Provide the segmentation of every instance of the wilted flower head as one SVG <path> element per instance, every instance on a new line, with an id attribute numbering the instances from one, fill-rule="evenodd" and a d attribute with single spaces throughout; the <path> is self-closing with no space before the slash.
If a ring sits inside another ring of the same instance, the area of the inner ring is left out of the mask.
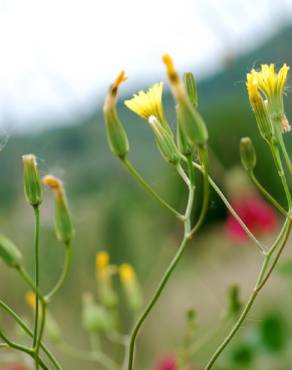
<path id="1" fill-rule="evenodd" d="M 161 82 L 155 84 L 149 88 L 147 92 L 143 91 L 139 91 L 138 94 L 134 94 L 133 98 L 125 101 L 125 105 L 131 110 L 138 115 L 148 121 L 151 116 L 155 116 L 161 123 L 164 121 L 164 116 L 162 103 L 163 83 Z"/>

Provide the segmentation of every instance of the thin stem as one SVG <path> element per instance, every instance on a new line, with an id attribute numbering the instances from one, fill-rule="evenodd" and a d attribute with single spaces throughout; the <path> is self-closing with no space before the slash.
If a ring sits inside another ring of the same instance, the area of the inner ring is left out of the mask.
<path id="1" fill-rule="evenodd" d="M 35 267 L 35 285 L 37 291 L 39 288 L 39 244 L 40 222 L 40 213 L 39 208 L 40 207 L 36 206 L 34 208 L 33 206 L 35 218 L 35 235 L 34 239 Z M 39 309 L 39 299 L 38 295 L 35 295 L 35 311 L 34 326 L 33 345 L 32 343 L 34 349 L 36 347 L 38 332 Z M 36 365 L 36 369 L 38 369 L 38 358 L 36 357 L 35 361 Z"/>
<path id="2" fill-rule="evenodd" d="M 184 237 L 180 246 L 177 252 L 163 276 L 153 296 L 138 320 L 132 332 L 129 345 L 128 370 L 132 370 L 133 366 L 134 354 L 135 341 L 138 333 L 145 320 L 155 304 L 160 296 L 173 271 L 180 259 L 186 247 L 189 240 L 188 238 Z"/>
<path id="3" fill-rule="evenodd" d="M 43 301 L 45 300 L 43 296 L 40 292 L 36 287 L 35 283 L 33 281 L 30 276 L 22 266 L 18 266 L 20 267 L 17 267 L 17 271 L 18 271 L 20 275 L 23 279 L 38 297 L 41 302 L 45 302 Z"/>
<path id="4" fill-rule="evenodd" d="M 33 333 L 22 319 L 6 304 L 2 301 L 0 299 L 0 307 L 9 314 L 24 331 L 32 338 L 33 338 Z M 62 370 L 61 366 L 46 346 L 41 343 L 40 346 L 44 352 L 54 365 L 55 366 L 57 370 Z"/>
<path id="5" fill-rule="evenodd" d="M 62 273 L 59 279 L 54 287 L 45 297 L 46 301 L 50 301 L 51 299 L 63 285 L 66 278 L 70 269 L 71 257 L 72 252 L 72 248 L 70 243 L 69 243 L 65 245 L 65 262 L 64 264 Z"/>
<path id="6" fill-rule="evenodd" d="M 278 209 L 280 213 L 286 217 L 289 217 L 287 212 L 277 201 L 260 183 L 255 176 L 256 175 L 252 172 L 249 172 L 249 174 L 250 178 L 254 184 L 258 189 L 266 198 L 269 202 L 270 202 Z"/>
<path id="7" fill-rule="evenodd" d="M 28 354 L 31 357 L 35 359 L 35 354 L 33 350 L 29 348 L 16 343 L 12 341 L 3 333 L 1 329 L 0 330 L 0 337 L 6 342 L 9 347 L 21 352 Z M 50 370 L 48 368 L 40 358 L 38 358 L 38 362 L 42 369 L 46 370 Z"/>
<path id="8" fill-rule="evenodd" d="M 183 168 L 182 168 L 180 164 L 179 163 L 176 167 L 178 173 L 188 187 L 192 186 L 191 185 L 191 183 Z"/>
<path id="9" fill-rule="evenodd" d="M 292 206 L 292 201 L 291 196 L 285 174 L 280 155 L 278 148 L 274 143 L 270 143 L 270 148 L 279 176 L 281 180 L 286 197 L 289 209 L 290 210 Z"/>
<path id="10" fill-rule="evenodd" d="M 41 320 L 39 333 L 36 344 L 35 351 L 35 355 L 38 359 L 39 355 L 39 352 L 44 331 L 46 319 L 47 308 L 47 304 L 46 302 L 42 302 L 41 311 Z"/>
<path id="11" fill-rule="evenodd" d="M 255 301 L 257 296 L 260 291 L 265 285 L 278 261 L 283 250 L 289 235 L 291 228 L 291 223 L 290 220 L 287 227 L 287 231 L 283 240 L 281 244 L 280 249 L 275 259 L 266 276 L 265 275 L 272 254 L 275 249 L 276 242 L 265 257 L 257 280 L 256 284 L 250 297 L 242 313 L 230 332 L 215 352 L 206 366 L 203 370 L 210 370 L 218 358 L 238 331 L 253 305 L 254 301 Z"/>
<path id="12" fill-rule="evenodd" d="M 237 214 L 236 212 L 227 199 L 223 193 L 214 181 L 210 176 L 208 176 L 208 180 L 210 184 L 215 191 L 221 199 L 229 211 L 241 226 L 252 241 L 257 245 L 260 250 L 262 254 L 266 255 L 266 250 L 253 234 L 248 228 L 242 220 Z M 193 166 L 199 170 L 201 172 L 203 172 L 203 167 L 195 162 L 193 162 Z"/>
<path id="13" fill-rule="evenodd" d="M 162 205 L 173 213 L 178 218 L 182 220 L 183 219 L 183 215 L 182 215 L 171 206 L 156 193 L 149 184 L 147 184 L 140 174 L 137 171 L 131 163 L 126 159 L 122 160 L 122 162 L 132 175 L 138 182 L 147 193 L 148 193 Z"/>

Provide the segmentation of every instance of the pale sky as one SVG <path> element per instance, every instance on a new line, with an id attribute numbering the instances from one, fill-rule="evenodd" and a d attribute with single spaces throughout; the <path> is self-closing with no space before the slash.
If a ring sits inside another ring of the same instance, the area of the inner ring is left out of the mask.
<path id="1" fill-rule="evenodd" d="M 140 80 L 149 80 L 149 84 L 155 80 L 163 78 L 164 70 L 160 56 L 166 52 L 172 55 L 179 70 L 190 67 L 200 78 L 221 68 L 222 57 L 228 49 L 237 54 L 255 46 L 277 29 L 282 22 L 292 20 L 292 0 L 129 0 L 0 0 L 0 43 L 1 47 L 0 70 L 0 126 L 28 127 L 28 121 L 40 126 L 51 118 L 63 117 L 68 118 L 92 109 L 94 104 L 99 104 L 107 86 L 121 69 L 125 69 L 129 78 L 129 86 Z"/>

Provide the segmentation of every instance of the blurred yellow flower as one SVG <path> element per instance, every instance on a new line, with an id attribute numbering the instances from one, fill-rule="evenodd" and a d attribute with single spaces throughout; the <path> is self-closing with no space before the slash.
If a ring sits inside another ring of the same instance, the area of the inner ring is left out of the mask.
<path id="1" fill-rule="evenodd" d="M 151 115 L 155 116 L 160 122 L 164 122 L 164 115 L 163 110 L 162 103 L 163 83 L 161 82 L 155 84 L 149 88 L 147 92 L 143 91 L 138 92 L 138 94 L 134 94 L 133 98 L 124 102 L 127 107 L 135 113 L 144 119 L 148 120 Z"/>
<path id="2" fill-rule="evenodd" d="M 130 264 L 124 263 L 119 268 L 120 277 L 122 282 L 126 284 L 127 283 L 132 282 L 134 279 L 135 281 L 135 272 L 133 268 Z"/>
<path id="3" fill-rule="evenodd" d="M 35 309 L 36 301 L 36 296 L 34 292 L 32 291 L 28 291 L 25 296 L 25 299 L 27 303 L 33 310 Z"/>
<path id="4" fill-rule="evenodd" d="M 96 269 L 103 269 L 107 267 L 108 267 L 109 261 L 109 257 L 108 253 L 104 251 L 101 251 L 96 254 Z"/>

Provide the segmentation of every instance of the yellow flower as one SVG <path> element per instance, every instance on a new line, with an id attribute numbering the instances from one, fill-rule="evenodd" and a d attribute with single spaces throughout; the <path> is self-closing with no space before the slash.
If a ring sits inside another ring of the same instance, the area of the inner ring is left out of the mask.
<path id="1" fill-rule="evenodd" d="M 266 65 L 268 64 L 263 64 L 260 71 L 253 70 L 247 74 L 247 88 L 251 104 L 255 112 L 263 112 L 266 108 L 273 121 L 279 122 L 282 131 L 286 132 L 290 130 L 290 126 L 284 113 L 284 109 L 283 96 L 289 68 L 286 63 L 276 73 L 274 64 Z"/>
<path id="2" fill-rule="evenodd" d="M 121 280 L 124 284 L 126 284 L 135 280 L 135 272 L 133 268 L 130 264 L 124 263 L 119 267 L 119 271 Z"/>
<path id="3" fill-rule="evenodd" d="M 154 116 L 162 123 L 164 120 L 164 115 L 163 110 L 162 103 L 163 83 L 161 82 L 155 84 L 149 88 L 147 92 L 143 91 L 138 92 L 138 94 L 134 94 L 133 98 L 124 102 L 127 107 L 135 113 L 144 119 L 148 120 L 150 116 Z"/>
<path id="4" fill-rule="evenodd" d="M 36 296 L 34 292 L 32 291 L 28 291 L 25 296 L 25 299 L 28 305 L 34 310 L 35 308 L 36 300 Z"/>
<path id="5" fill-rule="evenodd" d="M 96 253 L 96 268 L 99 269 L 103 269 L 107 267 L 108 267 L 109 261 L 109 256 L 107 252 L 103 251 Z"/>

